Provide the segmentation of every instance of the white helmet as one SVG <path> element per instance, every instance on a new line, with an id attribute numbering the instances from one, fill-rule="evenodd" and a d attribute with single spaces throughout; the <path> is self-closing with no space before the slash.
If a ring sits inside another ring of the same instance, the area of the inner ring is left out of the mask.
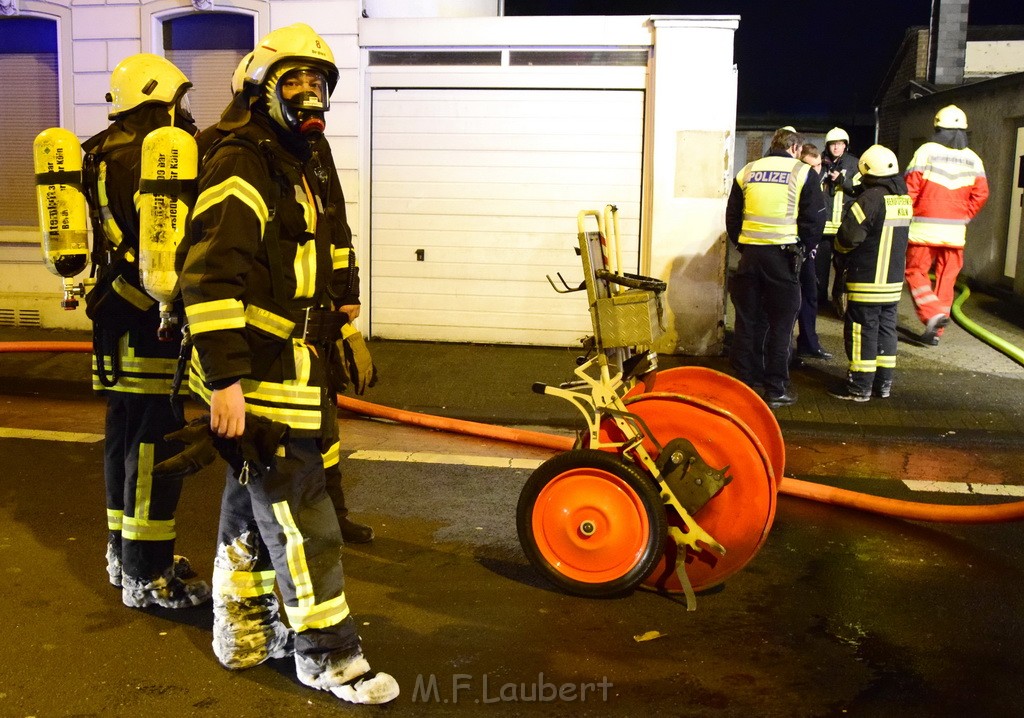
<path id="1" fill-rule="evenodd" d="M 845 142 L 848 146 L 850 141 L 848 133 L 844 130 L 838 127 L 834 127 L 826 133 L 825 140 L 826 146 L 831 143 L 840 141 Z"/>
<path id="2" fill-rule="evenodd" d="M 966 130 L 968 127 L 966 115 L 960 108 L 954 105 L 949 105 L 939 110 L 936 114 L 934 120 L 934 127 L 944 129 L 957 129 Z"/>
<path id="3" fill-rule="evenodd" d="M 899 173 L 899 166 L 897 157 L 891 150 L 879 144 L 875 144 L 868 148 L 861 156 L 858 163 L 858 169 L 862 175 L 876 177 L 889 177 Z"/>
<path id="4" fill-rule="evenodd" d="M 110 81 L 110 90 L 105 99 L 112 104 L 108 117 L 114 119 L 145 104 L 156 103 L 171 106 L 179 104 L 192 84 L 181 70 L 165 58 L 150 53 L 140 53 L 125 58 L 113 70 Z M 187 114 L 187 107 L 182 107 L 183 114 Z"/>

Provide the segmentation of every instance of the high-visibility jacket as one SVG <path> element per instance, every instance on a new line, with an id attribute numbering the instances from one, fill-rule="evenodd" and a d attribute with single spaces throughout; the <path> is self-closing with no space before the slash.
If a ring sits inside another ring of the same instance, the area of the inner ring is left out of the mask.
<path id="1" fill-rule="evenodd" d="M 800 196 L 809 174 L 810 166 L 803 162 L 790 156 L 768 155 L 745 165 L 735 179 L 743 193 L 743 217 L 738 239 L 738 244 L 775 245 L 793 244 L 799 241 L 797 217 L 799 212 Z"/>
<path id="2" fill-rule="evenodd" d="M 358 303 L 358 276 L 341 187 L 327 141 L 318 141 L 311 152 L 307 145 L 285 147 L 265 116 L 253 112 L 252 119 L 216 148 L 203 161 L 192 225 L 192 243 L 187 252 L 180 282 L 194 348 L 189 386 L 193 393 L 208 404 L 213 390 L 240 379 L 248 412 L 288 425 L 294 437 L 317 437 L 321 435 L 323 398 L 328 379 L 325 353 L 302 341 L 304 313 L 329 298 L 334 307 Z"/>
<path id="3" fill-rule="evenodd" d="M 864 177 L 864 190 L 848 210 L 836 236 L 835 250 L 845 255 L 845 280 L 849 302 L 884 304 L 899 302 L 903 285 L 907 244 L 912 212 L 912 204 L 902 177 L 895 176 L 884 178 Z"/>
<path id="4" fill-rule="evenodd" d="M 914 217 L 910 227 L 910 244 L 963 248 L 965 244 L 966 226 L 986 202 L 989 192 L 984 166 L 977 154 L 969 148 L 954 149 L 933 141 L 924 144 L 917 150 L 911 160 L 905 175 L 908 192 L 913 201 Z"/>

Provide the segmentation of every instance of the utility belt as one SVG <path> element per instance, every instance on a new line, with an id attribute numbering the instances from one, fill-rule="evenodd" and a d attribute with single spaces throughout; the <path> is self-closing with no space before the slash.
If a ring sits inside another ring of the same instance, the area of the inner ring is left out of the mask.
<path id="1" fill-rule="evenodd" d="M 344 312 L 311 307 L 302 312 L 296 313 L 293 317 L 295 325 L 290 337 L 301 339 L 307 343 L 316 346 L 332 345 L 342 338 L 342 327 L 350 320 Z"/>

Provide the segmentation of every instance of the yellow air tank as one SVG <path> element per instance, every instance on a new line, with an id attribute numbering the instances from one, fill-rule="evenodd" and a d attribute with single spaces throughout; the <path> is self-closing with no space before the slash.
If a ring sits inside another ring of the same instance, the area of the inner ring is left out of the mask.
<path id="1" fill-rule="evenodd" d="M 172 325 L 177 323 L 177 317 L 173 316 L 172 305 L 178 293 L 178 274 L 175 256 L 187 233 L 191 209 L 195 199 L 195 181 L 197 176 L 198 150 L 194 138 L 182 129 L 170 126 L 151 131 L 143 141 L 141 173 L 138 202 L 140 222 L 139 266 L 143 289 L 160 303 L 161 325 L 158 333 L 162 339 L 171 339 Z"/>
<path id="2" fill-rule="evenodd" d="M 78 307 L 76 295 L 82 293 L 71 280 L 76 275 L 85 270 L 88 264 L 88 210 L 82 184 L 82 152 L 80 143 L 74 134 L 62 128 L 49 128 L 38 134 L 33 143 L 33 153 L 37 190 L 37 205 L 44 262 L 50 272 L 65 279 L 62 305 L 66 310 Z"/>

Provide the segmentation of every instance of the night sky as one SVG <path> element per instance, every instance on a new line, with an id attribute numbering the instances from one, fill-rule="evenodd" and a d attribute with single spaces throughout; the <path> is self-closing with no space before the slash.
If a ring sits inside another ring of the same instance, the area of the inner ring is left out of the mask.
<path id="1" fill-rule="evenodd" d="M 505 0 L 505 15 L 603 15 L 692 14 L 737 15 L 741 17 L 735 41 L 735 59 L 739 69 L 738 114 L 816 117 L 839 123 L 873 114 L 875 96 L 909 26 L 928 26 L 932 0 L 857 0 L 853 2 L 827 2 L 820 0 L 596 0 Z M 1024 0 L 971 0 L 969 20 L 971 25 L 1024 25 Z"/>

